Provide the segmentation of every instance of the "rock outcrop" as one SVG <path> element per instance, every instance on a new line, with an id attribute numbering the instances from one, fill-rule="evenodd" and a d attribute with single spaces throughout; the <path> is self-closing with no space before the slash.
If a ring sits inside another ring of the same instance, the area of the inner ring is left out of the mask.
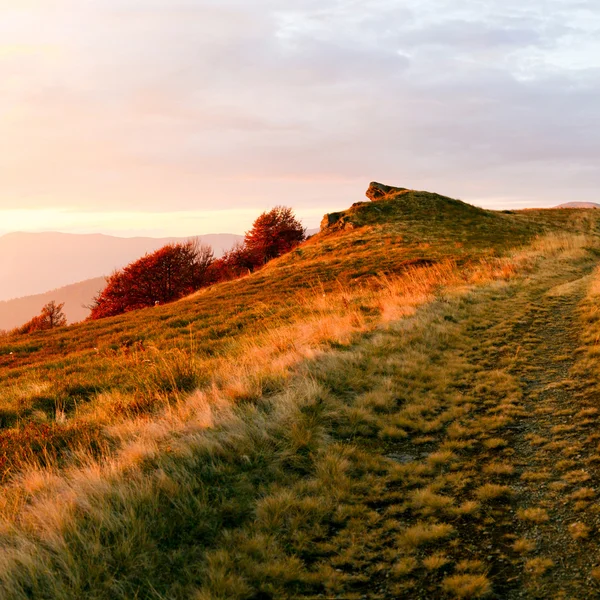
<path id="1" fill-rule="evenodd" d="M 344 212 L 338 212 L 334 213 L 326 214 L 323 218 L 320 225 L 320 231 L 323 231 L 327 229 L 344 229 L 346 230 L 354 228 L 353 224 L 347 221 L 345 217 Z"/>
<path id="2" fill-rule="evenodd" d="M 326 214 L 323 218 L 320 225 L 320 231 L 331 230 L 349 230 L 355 228 L 350 219 L 350 212 L 355 209 L 363 205 L 367 205 L 370 203 L 362 201 L 354 203 L 349 211 L 338 212 Z M 367 198 L 371 201 L 376 201 L 395 197 L 395 196 L 404 194 L 411 191 L 410 189 L 390 186 L 376 182 L 371 182 L 366 193 Z"/>
<path id="3" fill-rule="evenodd" d="M 371 182 L 366 192 L 366 196 L 372 201 L 376 201 L 397 193 L 402 192 L 408 191 L 407 188 L 401 188 L 387 185 L 376 182 Z"/>

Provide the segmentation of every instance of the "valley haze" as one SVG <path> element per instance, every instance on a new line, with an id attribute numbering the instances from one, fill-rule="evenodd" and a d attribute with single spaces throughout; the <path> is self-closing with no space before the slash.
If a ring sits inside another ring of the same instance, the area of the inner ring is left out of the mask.
<path id="1" fill-rule="evenodd" d="M 169 243 L 184 241 L 191 238 L 146 238 L 142 237 L 122 238 L 100 234 L 73 234 L 52 232 L 30 233 L 8 233 L 0 237 L 0 255 L 2 259 L 0 266 L 0 301 L 36 294 L 91 278 L 110 275 L 113 270 L 121 268 L 130 262 Z M 216 256 L 220 256 L 243 237 L 232 234 L 211 234 L 200 237 L 201 241 L 213 247 Z"/>

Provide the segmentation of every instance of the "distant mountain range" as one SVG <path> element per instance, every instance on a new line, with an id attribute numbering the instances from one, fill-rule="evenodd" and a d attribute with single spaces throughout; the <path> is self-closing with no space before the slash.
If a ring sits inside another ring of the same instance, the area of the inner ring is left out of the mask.
<path id="1" fill-rule="evenodd" d="M 10 330 L 25 323 L 40 312 L 44 305 L 53 300 L 59 303 L 64 303 L 63 311 L 67 318 L 68 323 L 80 321 L 86 318 L 89 313 L 88 307 L 96 294 L 102 290 L 106 283 L 105 277 L 98 277 L 73 284 L 44 293 L 0 302 L 0 330 Z"/>
<path id="2" fill-rule="evenodd" d="M 183 241 L 190 238 L 150 238 L 146 237 L 122 238 L 99 234 L 71 234 L 51 232 L 47 233 L 11 233 L 0 237 L 0 301 L 43 293 L 61 287 L 85 280 L 109 275 L 112 271 L 126 265 L 147 253 L 152 252 L 168 243 Z M 201 237 L 201 241 L 212 246 L 217 257 L 230 248 L 243 237 L 232 234 L 210 234 Z"/>
<path id="3" fill-rule="evenodd" d="M 9 330 L 24 323 L 39 313 L 42 307 L 51 300 L 65 304 L 64 311 L 70 323 L 87 317 L 88 311 L 84 306 L 88 306 L 96 294 L 104 287 L 105 276 L 139 258 L 146 253 L 152 252 L 168 243 L 185 241 L 190 238 L 122 238 L 99 234 L 69 234 L 52 232 L 48 233 L 11 233 L 0 237 L 0 330 Z M 211 234 L 200 237 L 202 242 L 210 245 L 218 258 L 243 237 L 235 234 Z"/>
<path id="4" fill-rule="evenodd" d="M 556 208 L 585 208 L 600 209 L 600 204 L 592 202 L 567 202 L 569 203 L 564 203 L 555 207 Z"/>

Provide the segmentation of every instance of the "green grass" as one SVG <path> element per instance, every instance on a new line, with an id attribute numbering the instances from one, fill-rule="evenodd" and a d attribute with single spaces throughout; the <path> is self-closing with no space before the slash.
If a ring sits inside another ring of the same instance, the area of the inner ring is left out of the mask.
<path id="1" fill-rule="evenodd" d="M 532 299 L 552 288 L 551 302 L 561 304 L 582 287 L 556 287 L 590 273 L 597 258 L 595 211 L 525 211 L 508 214 L 486 211 L 433 194 L 409 191 L 394 198 L 356 206 L 342 215 L 343 226 L 325 231 L 252 276 L 216 286 L 173 304 L 21 338 L 5 339 L 0 347 L 0 450 L 2 457 L 0 596 L 8 598 L 177 598 L 396 597 L 481 597 L 508 589 L 495 562 L 502 553 L 505 572 L 527 590 L 529 579 L 542 588 L 550 565 L 545 557 L 524 557 L 533 527 L 545 526 L 541 510 L 554 519 L 553 505 L 528 506 L 516 490 L 541 483 L 523 472 L 551 472 L 550 451 L 513 436 L 515 429 L 531 412 L 522 378 L 539 342 L 518 332 L 529 322 Z M 549 425 L 526 433 L 558 443 L 582 434 L 563 428 L 555 409 L 538 418 Z M 570 468 L 556 479 L 570 487 L 572 509 L 591 500 L 583 491 L 585 469 Z M 580 311 L 590 338 L 578 368 L 591 370 L 596 318 L 591 299 Z M 564 536 L 580 543 L 592 517 L 578 513 L 577 525 Z M 505 537 L 518 509 L 521 541 Z M 590 428 L 597 419 L 587 404 L 578 408 Z M 525 447 L 541 459 L 534 467 L 523 465 Z"/>

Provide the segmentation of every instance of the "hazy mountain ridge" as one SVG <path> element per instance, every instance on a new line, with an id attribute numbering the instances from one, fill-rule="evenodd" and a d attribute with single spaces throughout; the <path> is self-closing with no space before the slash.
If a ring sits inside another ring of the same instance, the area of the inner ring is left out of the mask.
<path id="1" fill-rule="evenodd" d="M 600 209 L 600 204 L 592 202 L 566 202 L 555 207 L 558 208 L 585 208 Z"/>
<path id="2" fill-rule="evenodd" d="M 145 237 L 122 238 L 100 234 L 70 234 L 53 232 L 35 233 L 19 233 L 6 234 L 0 237 L 0 300 L 9 300 L 39 294 L 79 282 L 108 275 L 115 269 L 121 268 L 132 261 L 169 243 L 185 241 L 190 237 L 151 238 Z M 235 234 L 209 234 L 200 237 L 201 241 L 212 246 L 216 256 L 220 256 L 243 237 Z"/>
<path id="3" fill-rule="evenodd" d="M 10 330 L 23 324 L 39 313 L 44 305 L 53 300 L 59 303 L 64 303 L 63 311 L 69 324 L 85 319 L 89 313 L 88 307 L 96 294 L 103 289 L 106 282 L 106 277 L 97 277 L 52 290 L 44 293 L 4 301 L 0 301 L 0 330 Z"/>

